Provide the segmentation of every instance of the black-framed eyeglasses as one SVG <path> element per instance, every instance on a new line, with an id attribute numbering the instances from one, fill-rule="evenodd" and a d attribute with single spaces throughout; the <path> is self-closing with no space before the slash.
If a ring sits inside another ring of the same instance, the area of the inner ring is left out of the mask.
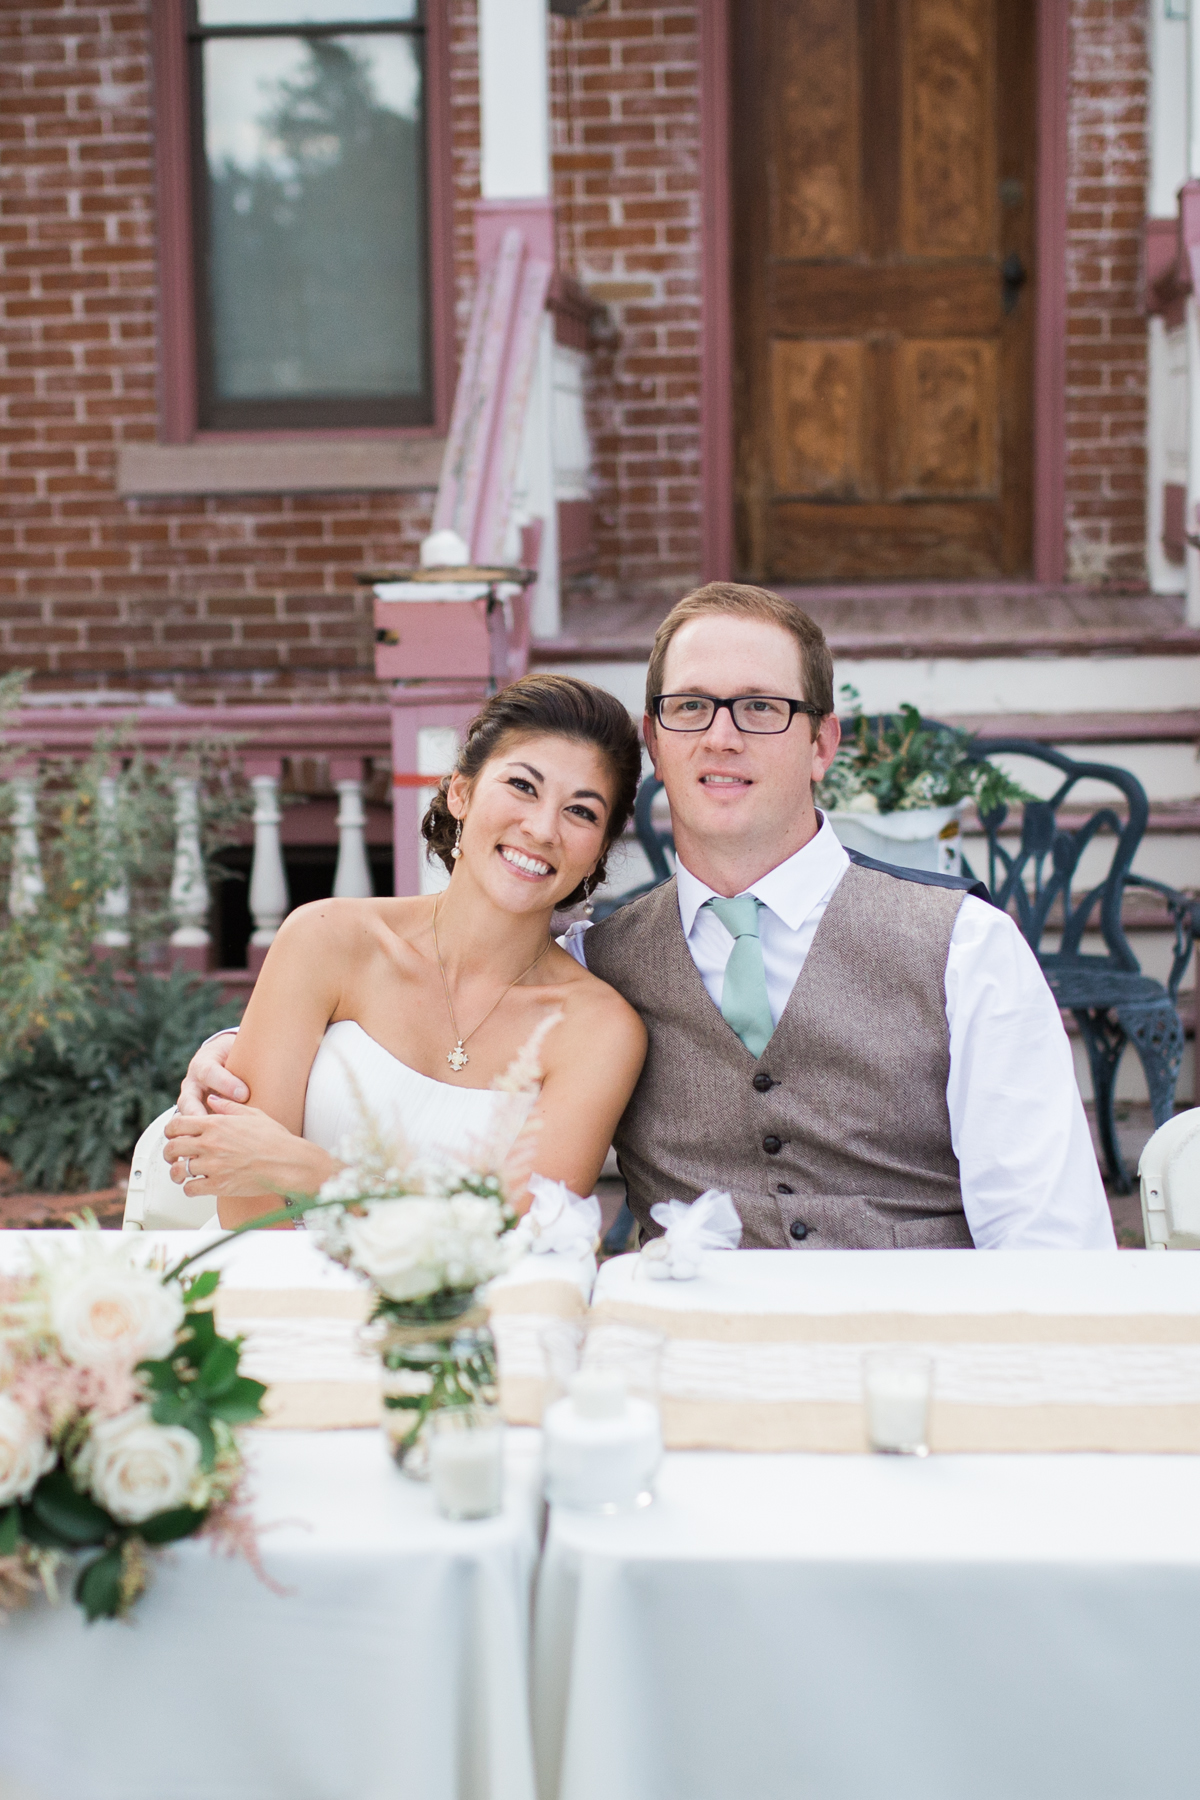
<path id="1" fill-rule="evenodd" d="M 656 694 L 652 699 L 654 715 L 659 725 L 668 730 L 682 732 L 703 732 L 712 725 L 720 708 L 728 709 L 734 725 L 740 732 L 752 734 L 779 734 L 787 731 L 796 713 L 805 713 L 817 719 L 826 717 L 822 709 L 811 703 L 778 696 L 764 695 L 747 695 L 725 698 L 696 694 Z"/>

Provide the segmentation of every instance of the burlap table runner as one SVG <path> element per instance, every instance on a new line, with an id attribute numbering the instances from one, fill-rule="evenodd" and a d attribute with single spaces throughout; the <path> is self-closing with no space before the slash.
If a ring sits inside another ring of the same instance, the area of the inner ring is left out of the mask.
<path id="1" fill-rule="evenodd" d="M 261 1289 L 221 1287 L 214 1303 L 220 1330 L 244 1336 L 243 1373 L 268 1384 L 263 1428 L 314 1430 L 358 1428 L 377 1425 L 381 1416 L 381 1372 L 378 1353 L 360 1340 L 373 1302 L 368 1289 Z M 582 1294 L 574 1283 L 551 1279 L 497 1288 L 488 1303 L 497 1346 L 502 1410 L 510 1424 L 539 1424 L 542 1410 L 542 1329 L 549 1323 L 579 1320 L 586 1310 Z"/>
<path id="2" fill-rule="evenodd" d="M 865 1350 L 893 1343 L 924 1348 L 936 1362 L 930 1447 L 945 1452 L 1119 1451 L 1200 1453 L 1200 1315 L 906 1314 L 772 1314 L 687 1312 L 614 1299 L 596 1304 L 589 1318 L 589 1355 L 634 1367 L 652 1332 L 666 1339 L 659 1379 L 667 1447 L 762 1451 L 862 1451 L 866 1448 L 860 1366 Z"/>

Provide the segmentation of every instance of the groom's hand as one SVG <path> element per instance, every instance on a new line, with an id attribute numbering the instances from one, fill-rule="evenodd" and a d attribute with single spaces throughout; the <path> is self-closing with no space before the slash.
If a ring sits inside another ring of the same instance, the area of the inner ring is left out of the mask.
<path id="1" fill-rule="evenodd" d="M 186 1117 L 205 1117 L 209 1115 L 208 1098 L 211 1093 L 242 1104 L 250 1100 L 249 1090 L 245 1083 L 229 1073 L 225 1065 L 234 1045 L 236 1033 L 231 1031 L 217 1036 L 202 1044 L 189 1063 L 177 1104 L 178 1113 Z"/>

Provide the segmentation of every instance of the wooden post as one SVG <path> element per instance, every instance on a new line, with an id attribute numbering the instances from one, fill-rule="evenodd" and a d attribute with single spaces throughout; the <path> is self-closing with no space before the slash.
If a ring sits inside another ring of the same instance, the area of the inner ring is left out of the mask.
<path id="1" fill-rule="evenodd" d="M 332 893 L 336 897 L 372 897 L 374 890 L 365 839 L 366 817 L 363 802 L 362 760 L 331 759 L 330 778 L 339 797 L 337 823 L 339 846 Z"/>
<path id="2" fill-rule="evenodd" d="M 172 965 L 199 972 L 207 971 L 212 942 L 206 924 L 209 905 L 209 896 L 200 837 L 199 782 L 195 777 L 178 777 L 174 779 L 175 801 L 175 854 L 170 896 L 171 913 L 179 922 L 169 941 Z"/>
<path id="3" fill-rule="evenodd" d="M 12 821 L 14 834 L 13 854 L 8 897 L 9 912 L 15 917 L 35 915 L 45 890 L 37 836 L 37 793 L 35 778 L 29 774 L 16 774 L 12 781 L 14 801 Z"/>
<path id="4" fill-rule="evenodd" d="M 245 765 L 254 798 L 253 820 L 254 842 L 249 893 L 249 905 L 254 925 L 248 948 L 248 967 L 255 975 L 261 968 L 268 950 L 289 908 L 289 897 L 279 829 L 281 821 L 279 786 L 282 773 L 282 759 L 256 760 Z"/>

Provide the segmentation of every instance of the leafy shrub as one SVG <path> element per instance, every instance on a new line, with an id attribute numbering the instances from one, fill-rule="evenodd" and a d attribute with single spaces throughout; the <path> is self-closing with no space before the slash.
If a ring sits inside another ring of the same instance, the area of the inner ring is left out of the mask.
<path id="1" fill-rule="evenodd" d="M 173 1104 L 190 1056 L 203 1038 L 238 1020 L 240 1006 L 222 1001 L 218 984 L 176 971 L 167 977 L 143 973 L 130 985 L 121 983 L 101 964 L 70 1022 L 60 1018 L 56 1032 L 43 1032 L 10 1061 L 0 1077 L 0 1149 L 30 1188 L 57 1191 L 101 1188 L 111 1183 L 115 1158 L 130 1156 L 138 1137 L 152 1119 Z"/>

